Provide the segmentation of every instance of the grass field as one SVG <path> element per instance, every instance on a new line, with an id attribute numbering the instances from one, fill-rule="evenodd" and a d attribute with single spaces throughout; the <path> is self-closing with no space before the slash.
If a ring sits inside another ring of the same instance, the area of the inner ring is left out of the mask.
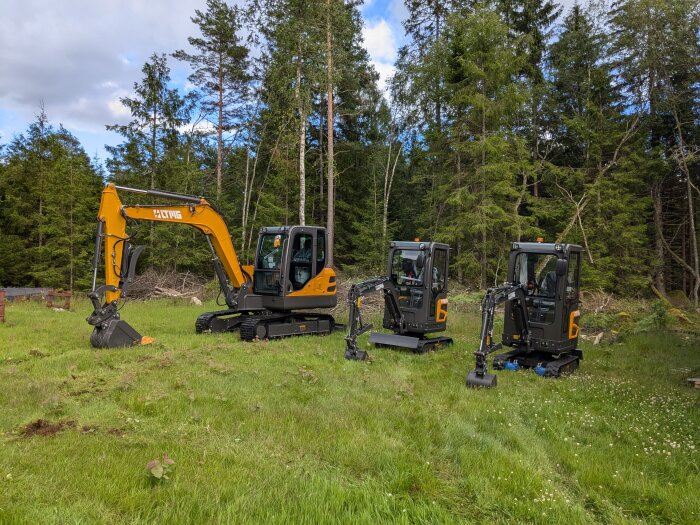
<path id="1" fill-rule="evenodd" d="M 55 312 L 35 302 L 8 306 L 6 323 L 0 326 L 0 523 L 455 523 L 468 522 L 559 523 L 700 523 L 700 408 L 698 392 L 683 385 L 689 374 L 700 375 L 698 339 L 667 333 L 632 336 L 620 344 L 594 346 L 583 342 L 585 358 L 577 375 L 555 381 L 527 372 L 500 372 L 496 390 L 467 390 L 463 384 L 477 341 L 478 315 L 453 311 L 448 328 L 457 344 L 426 356 L 391 350 L 372 350 L 372 362 L 345 362 L 343 334 L 244 344 L 234 334 L 193 335 L 194 318 L 205 309 L 167 300 L 127 303 L 122 316 L 143 334 L 157 337 L 157 343 L 143 348 L 93 351 L 89 346 L 88 303 L 79 303 L 72 312 Z M 157 481 L 146 473 L 146 463 L 167 453 L 176 463 L 169 479 Z"/>

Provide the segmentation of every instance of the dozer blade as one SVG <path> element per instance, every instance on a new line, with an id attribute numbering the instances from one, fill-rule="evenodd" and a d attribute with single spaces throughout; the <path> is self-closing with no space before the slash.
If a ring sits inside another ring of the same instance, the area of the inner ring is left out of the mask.
<path id="1" fill-rule="evenodd" d="M 96 348 L 114 348 L 127 347 L 142 344 L 148 344 L 154 341 L 149 337 L 143 337 L 133 328 L 126 322 L 117 318 L 113 318 L 103 322 L 95 327 L 90 339 L 92 346 Z"/>
<path id="2" fill-rule="evenodd" d="M 379 345 L 406 348 L 413 350 L 418 350 L 422 339 L 415 337 L 375 332 L 370 334 L 369 342 Z"/>
<path id="3" fill-rule="evenodd" d="M 486 373 L 480 376 L 474 371 L 469 371 L 466 381 L 466 387 L 495 387 L 497 383 L 497 378 L 495 374 L 490 374 Z"/>

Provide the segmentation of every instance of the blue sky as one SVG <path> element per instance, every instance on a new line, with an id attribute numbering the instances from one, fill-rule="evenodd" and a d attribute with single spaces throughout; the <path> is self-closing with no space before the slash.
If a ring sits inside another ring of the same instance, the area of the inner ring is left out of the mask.
<path id="1" fill-rule="evenodd" d="M 196 9 L 204 9 L 205 0 L 66 0 L 50 2 L 45 0 L 4 0 L 0 21 L 0 144 L 9 142 L 14 134 L 23 132 L 35 117 L 42 102 L 53 125 L 62 124 L 80 140 L 89 156 L 105 157 L 104 144 L 115 145 L 122 141 L 119 136 L 105 130 L 105 125 L 128 122 L 128 113 L 119 101 L 119 97 L 128 96 L 134 83 L 140 80 L 142 65 L 154 51 L 169 53 L 187 46 L 187 36 L 196 33 L 190 18 Z M 365 22 L 363 37 L 374 66 L 380 74 L 382 86 L 392 73 L 397 51 L 404 41 L 402 21 L 407 14 L 402 0 L 366 0 L 361 9 Z M 175 86 L 187 90 L 187 66 L 170 59 L 171 73 Z M 562 0 L 566 7 L 575 0 Z"/>

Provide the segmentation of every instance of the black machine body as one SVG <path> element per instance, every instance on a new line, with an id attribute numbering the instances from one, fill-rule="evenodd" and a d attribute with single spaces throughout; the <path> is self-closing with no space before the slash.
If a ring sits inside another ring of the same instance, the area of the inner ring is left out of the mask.
<path id="1" fill-rule="evenodd" d="M 386 275 L 367 280 L 352 286 L 349 293 L 350 316 L 345 357 L 349 359 L 366 359 L 367 353 L 358 349 L 356 342 L 357 337 L 371 329 L 371 325 L 363 322 L 360 312 L 360 298 L 374 291 L 382 291 L 385 305 L 383 319 L 383 327 L 394 332 L 390 334 L 374 332 L 370 334 L 369 341 L 377 346 L 386 346 L 404 348 L 420 353 L 433 349 L 439 345 L 452 344 L 452 338 L 440 336 L 427 338 L 427 334 L 442 332 L 446 329 L 448 301 L 449 254 L 450 250 L 448 244 L 424 242 L 392 241 L 389 248 Z"/>
<path id="2" fill-rule="evenodd" d="M 517 370 L 521 368 L 530 368 L 540 375 L 555 377 L 573 372 L 578 368 L 582 353 L 578 348 L 580 305 L 580 295 L 581 247 L 573 244 L 553 243 L 513 242 L 510 251 L 507 281 L 501 286 L 488 290 L 482 304 L 482 329 L 480 346 L 476 353 L 476 369 L 468 373 L 467 386 L 496 386 L 495 374 L 488 374 L 486 368 L 486 356 L 505 347 L 512 350 L 496 355 L 493 360 L 493 368 L 499 369 Z M 493 342 L 493 324 L 495 308 L 501 304 L 505 304 L 504 328 L 500 345 Z"/>

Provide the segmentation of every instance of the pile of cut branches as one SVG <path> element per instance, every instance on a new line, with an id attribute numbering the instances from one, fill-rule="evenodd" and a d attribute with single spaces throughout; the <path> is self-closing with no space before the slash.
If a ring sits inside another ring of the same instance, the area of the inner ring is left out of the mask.
<path id="1" fill-rule="evenodd" d="M 188 272 L 180 272 L 168 271 L 160 272 L 150 269 L 141 274 L 136 277 L 129 290 L 129 297 L 140 299 L 159 297 L 181 297 L 185 298 L 192 297 L 202 298 L 205 289 L 206 279 Z"/>

